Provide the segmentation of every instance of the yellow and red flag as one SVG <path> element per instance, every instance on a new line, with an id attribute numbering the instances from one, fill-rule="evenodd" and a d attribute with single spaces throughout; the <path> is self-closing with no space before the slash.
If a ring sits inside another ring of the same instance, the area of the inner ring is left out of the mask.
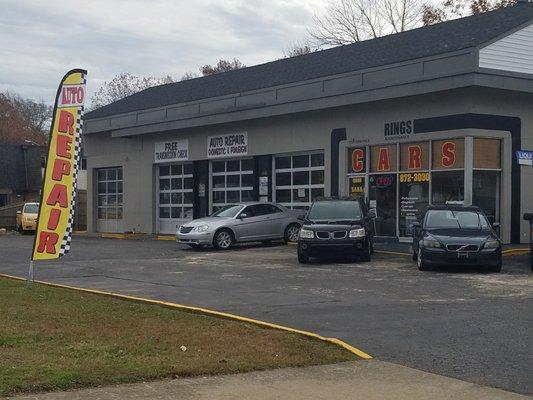
<path id="1" fill-rule="evenodd" d="M 57 91 L 49 137 L 49 147 L 43 182 L 36 233 L 31 260 L 46 260 L 58 258 L 69 251 L 71 242 L 76 198 L 77 176 L 81 159 L 81 143 L 82 117 L 86 92 L 86 77 L 87 71 L 80 69 L 73 69 L 64 76 Z"/>

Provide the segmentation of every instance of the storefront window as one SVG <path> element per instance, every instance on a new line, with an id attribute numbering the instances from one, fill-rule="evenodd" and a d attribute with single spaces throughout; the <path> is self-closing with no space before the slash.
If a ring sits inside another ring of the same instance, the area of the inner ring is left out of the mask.
<path id="1" fill-rule="evenodd" d="M 370 207 L 376 209 L 376 218 L 374 219 L 376 235 L 381 236 L 396 236 L 396 178 L 396 174 L 381 174 L 379 175 L 370 175 L 369 180 L 369 191 Z"/>
<path id="2" fill-rule="evenodd" d="M 500 188 L 500 171 L 474 170 L 473 175 L 473 180 L 472 203 L 482 209 L 487 217 L 487 218 L 491 224 L 496 221 L 499 221 L 499 210 Z"/>
<path id="3" fill-rule="evenodd" d="M 432 204 L 451 204 L 449 203 L 462 204 L 464 201 L 464 171 L 460 170 L 459 171 L 433 172 L 431 177 L 432 181 Z"/>
<path id="4" fill-rule="evenodd" d="M 416 173 L 403 173 L 399 174 L 400 187 L 399 202 L 400 215 L 399 222 L 399 234 L 403 237 L 410 236 L 412 232 L 411 226 L 413 222 L 421 221 L 425 211 L 429 203 L 429 172 L 418 172 Z"/>

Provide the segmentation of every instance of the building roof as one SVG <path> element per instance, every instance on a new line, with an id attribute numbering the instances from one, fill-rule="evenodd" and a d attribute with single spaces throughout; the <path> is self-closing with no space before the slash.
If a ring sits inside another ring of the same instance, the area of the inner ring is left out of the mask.
<path id="1" fill-rule="evenodd" d="M 305 55 L 284 59 L 209 76 L 149 88 L 86 114 L 85 119 L 101 118 L 125 113 L 255 90 L 376 67 L 477 47 L 498 37 L 533 19 L 533 3 L 520 2 L 516 5 L 497 10 L 369 40 L 332 48 Z"/>

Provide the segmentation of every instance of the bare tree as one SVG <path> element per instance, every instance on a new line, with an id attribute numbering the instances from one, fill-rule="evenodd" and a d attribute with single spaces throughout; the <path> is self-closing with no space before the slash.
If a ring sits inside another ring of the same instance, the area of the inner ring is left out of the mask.
<path id="1" fill-rule="evenodd" d="M 423 15 L 422 20 L 424 25 L 430 25 L 448 20 L 481 13 L 515 4 L 517 0 L 444 0 L 441 5 L 437 6 L 427 4 L 423 6 Z"/>
<path id="2" fill-rule="evenodd" d="M 200 68 L 200 72 L 201 72 L 203 76 L 213 75 L 222 72 L 239 69 L 246 66 L 239 61 L 241 60 L 234 58 L 231 60 L 226 60 L 222 59 L 218 61 L 216 65 L 213 66 L 208 64 Z"/>
<path id="3" fill-rule="evenodd" d="M 108 82 L 105 82 L 96 93 L 92 96 L 90 109 L 95 109 L 111 103 L 131 95 L 147 88 L 173 82 L 172 76 L 168 75 L 162 78 L 146 77 L 140 77 L 127 73 L 121 73 Z"/>
<path id="4" fill-rule="evenodd" d="M 9 92 L 3 93 L 4 101 L 9 101 L 13 107 L 19 114 L 27 128 L 34 131 L 45 133 L 47 133 L 52 117 L 53 108 L 51 105 L 47 105 L 43 100 L 36 102 L 30 99 L 25 99 L 18 95 Z"/>
<path id="5" fill-rule="evenodd" d="M 183 81 L 192 79 L 200 77 L 200 75 L 199 74 L 195 72 L 189 72 L 191 71 L 184 73 L 180 79 L 180 81 Z"/>
<path id="6" fill-rule="evenodd" d="M 297 43 L 296 43 L 292 45 L 290 49 L 284 52 L 284 58 L 288 58 L 313 53 L 311 52 L 317 51 L 308 43 L 303 44 Z"/>
<path id="7" fill-rule="evenodd" d="M 28 108 L 19 106 L 22 103 L 29 103 L 34 101 L 23 99 L 19 96 L 8 93 L 0 93 L 0 144 L 29 144 L 27 143 L 42 145 L 46 144 L 46 136 L 44 132 L 46 128 L 46 122 L 41 123 L 40 119 L 32 116 L 28 118 Z M 47 117 L 51 119 L 52 107 L 46 106 L 51 111 Z M 16 99 L 15 103 L 12 98 Z"/>
<path id="8" fill-rule="evenodd" d="M 420 25 L 423 11 L 421 0 L 329 0 L 325 16 L 315 16 L 314 26 L 309 32 L 318 46 L 330 46 L 343 45 L 378 37 L 411 29 Z"/>

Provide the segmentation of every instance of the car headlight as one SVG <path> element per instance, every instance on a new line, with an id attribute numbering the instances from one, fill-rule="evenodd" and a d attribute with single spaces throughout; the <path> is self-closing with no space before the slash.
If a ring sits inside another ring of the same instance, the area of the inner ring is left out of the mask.
<path id="1" fill-rule="evenodd" d="M 305 229 L 300 229 L 299 233 L 299 237 L 302 238 L 306 239 L 310 239 L 314 238 L 314 231 Z"/>
<path id="2" fill-rule="evenodd" d="M 192 231 L 199 232 L 204 232 L 208 230 L 209 229 L 209 225 L 198 225 L 193 228 Z"/>
<path id="3" fill-rule="evenodd" d="M 440 248 L 441 246 L 440 242 L 434 239 L 429 238 L 425 238 L 422 243 L 423 247 L 428 248 Z"/>
<path id="4" fill-rule="evenodd" d="M 356 229 L 350 230 L 349 235 L 350 238 L 353 238 L 364 237 L 366 234 L 365 228 L 360 228 Z"/>
<path id="5" fill-rule="evenodd" d="M 486 249 L 494 249 L 499 247 L 500 245 L 499 241 L 491 239 L 485 242 L 484 247 Z"/>

